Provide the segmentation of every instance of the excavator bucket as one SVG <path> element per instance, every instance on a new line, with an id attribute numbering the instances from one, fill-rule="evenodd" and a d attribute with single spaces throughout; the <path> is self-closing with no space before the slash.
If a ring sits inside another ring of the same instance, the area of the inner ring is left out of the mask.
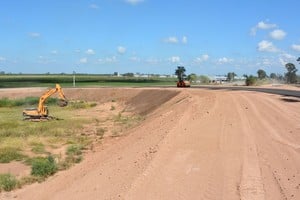
<path id="1" fill-rule="evenodd" d="M 59 99 L 57 103 L 58 106 L 60 107 L 64 107 L 68 105 L 68 101 L 61 99 Z"/>

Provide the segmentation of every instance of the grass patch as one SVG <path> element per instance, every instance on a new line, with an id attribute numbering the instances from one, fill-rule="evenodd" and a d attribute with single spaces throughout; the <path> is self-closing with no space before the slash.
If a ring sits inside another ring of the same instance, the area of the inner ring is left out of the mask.
<path id="1" fill-rule="evenodd" d="M 81 162 L 83 158 L 82 154 L 82 150 L 84 149 L 82 145 L 76 144 L 72 144 L 67 147 L 66 153 L 66 157 L 64 161 L 59 162 L 59 164 L 58 166 L 60 170 L 64 170 L 67 169 L 73 165 L 73 164 Z"/>
<path id="2" fill-rule="evenodd" d="M 43 157 L 39 157 L 32 159 L 31 164 L 32 166 L 31 175 L 39 177 L 41 177 L 45 178 L 51 175 L 52 175 L 57 172 L 58 168 L 56 163 L 53 157 L 51 156 L 49 156 L 45 158 Z"/>
<path id="3" fill-rule="evenodd" d="M 34 176 L 24 176 L 26 177 L 22 177 L 18 182 L 20 183 L 18 184 L 21 188 L 21 186 L 31 184 L 37 182 L 41 182 L 45 179 L 40 177 Z"/>
<path id="4" fill-rule="evenodd" d="M 41 154 L 46 153 L 45 149 L 45 145 L 43 143 L 39 142 L 33 142 L 30 144 L 32 147 L 31 151 L 37 154 Z"/>
<path id="5" fill-rule="evenodd" d="M 3 191 L 10 191 L 16 188 L 18 184 L 18 181 L 17 180 L 13 175 L 9 174 L 0 174 L 0 192 Z"/>
<path id="6" fill-rule="evenodd" d="M 18 99 L 14 100 L 2 98 L 0 104 L 0 119 L 1 123 L 0 130 L 0 163 L 8 163 L 15 160 L 22 161 L 31 167 L 31 176 L 21 177 L 13 188 L 36 182 L 41 182 L 58 171 L 66 169 L 77 163 L 81 162 L 83 158 L 83 150 L 89 149 L 89 145 L 93 142 L 103 138 L 108 129 L 100 126 L 104 119 L 98 118 L 94 119 L 78 115 L 78 109 L 83 109 L 95 107 L 97 103 L 81 101 L 71 102 L 68 107 L 61 108 L 51 104 L 56 103 L 56 99 L 47 103 L 50 111 L 50 116 L 59 117 L 59 120 L 52 120 L 40 122 L 34 122 L 24 121 L 22 115 L 22 111 L 26 105 L 34 105 L 38 102 L 38 98 Z M 108 121 L 109 126 L 116 125 L 117 129 L 112 133 L 114 137 L 118 137 L 122 132 L 124 126 L 130 127 L 141 119 L 135 116 L 127 116 L 122 111 L 112 119 L 112 114 L 103 121 Z M 88 134 L 84 132 L 86 127 L 85 124 L 96 124 L 96 134 Z M 13 177 L 5 178 L 8 180 L 13 180 Z M 111 106 L 113 110 L 118 108 Z"/>
<path id="7" fill-rule="evenodd" d="M 27 156 L 24 156 L 24 155 L 20 153 L 20 149 L 12 147 L 3 147 L 5 148 L 0 148 L 0 163 L 8 163 L 14 160 L 20 161 L 21 160 L 25 158 Z"/>
<path id="8" fill-rule="evenodd" d="M 39 101 L 39 98 L 37 97 L 28 97 L 21 99 L 10 99 L 5 97 L 0 99 L 0 107 L 11 107 L 26 106 L 30 106 L 37 105 Z M 51 97 L 47 99 L 46 102 L 47 105 L 53 105 L 57 104 L 58 100 L 57 98 L 51 98 Z"/>
<path id="9" fill-rule="evenodd" d="M 84 109 L 91 108 L 97 106 L 97 103 L 93 102 L 77 101 L 72 101 L 74 102 L 69 102 L 69 108 L 72 109 Z"/>
<path id="10" fill-rule="evenodd" d="M 115 116 L 113 120 L 114 120 L 115 123 L 120 124 L 125 126 L 125 128 L 129 128 L 143 120 L 143 117 L 138 115 L 128 116 L 124 115 L 123 116 L 121 112 L 119 112 L 118 115 Z"/>

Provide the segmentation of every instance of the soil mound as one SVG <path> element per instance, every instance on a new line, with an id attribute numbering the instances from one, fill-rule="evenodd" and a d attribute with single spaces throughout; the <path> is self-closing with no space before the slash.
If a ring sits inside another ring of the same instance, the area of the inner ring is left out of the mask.
<path id="1" fill-rule="evenodd" d="M 168 101 L 179 93 L 179 91 L 169 90 L 160 90 L 154 89 L 152 90 L 143 90 L 139 92 L 136 96 L 128 100 L 127 104 L 128 108 L 129 109 L 134 112 L 142 115 L 146 115 L 152 112 L 156 109 L 163 104 Z"/>
<path id="2" fill-rule="evenodd" d="M 78 100 L 91 101 L 95 101 L 101 103 L 112 101 L 122 102 L 126 102 L 127 101 L 131 98 L 138 94 L 141 90 L 137 89 L 125 88 L 63 88 L 66 97 L 70 100 Z"/>

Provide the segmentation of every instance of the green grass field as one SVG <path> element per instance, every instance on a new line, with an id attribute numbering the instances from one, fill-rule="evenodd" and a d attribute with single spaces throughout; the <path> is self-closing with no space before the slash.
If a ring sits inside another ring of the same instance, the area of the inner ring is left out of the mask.
<path id="1" fill-rule="evenodd" d="M 153 77 L 149 78 L 129 77 L 119 77 L 99 75 L 75 75 L 75 82 L 77 87 L 101 86 L 120 87 L 124 87 L 128 86 L 133 87 L 161 86 L 168 85 L 175 85 L 177 78 L 163 78 Z M 51 86 L 55 83 L 60 83 L 64 87 L 69 87 L 73 86 L 73 75 L 64 75 L 58 74 L 56 75 L 0 75 L 0 88 L 28 87 L 47 87 Z"/>

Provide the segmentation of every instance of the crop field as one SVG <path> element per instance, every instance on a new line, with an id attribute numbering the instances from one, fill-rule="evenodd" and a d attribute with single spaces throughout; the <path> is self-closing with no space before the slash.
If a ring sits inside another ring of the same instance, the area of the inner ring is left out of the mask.
<path id="1" fill-rule="evenodd" d="M 147 86 L 170 85 L 174 85 L 177 79 L 175 78 L 167 78 L 151 77 L 147 78 L 137 77 L 122 77 L 103 75 L 93 75 L 79 74 L 75 76 L 75 85 L 79 87 L 92 86 L 111 86 L 115 87 L 130 86 L 143 87 Z M 64 75 L 59 74 L 55 75 L 0 75 L 0 88 L 25 87 L 46 87 L 51 86 L 55 83 L 59 83 L 63 86 L 67 87 L 69 86 L 73 86 L 73 75 Z"/>

